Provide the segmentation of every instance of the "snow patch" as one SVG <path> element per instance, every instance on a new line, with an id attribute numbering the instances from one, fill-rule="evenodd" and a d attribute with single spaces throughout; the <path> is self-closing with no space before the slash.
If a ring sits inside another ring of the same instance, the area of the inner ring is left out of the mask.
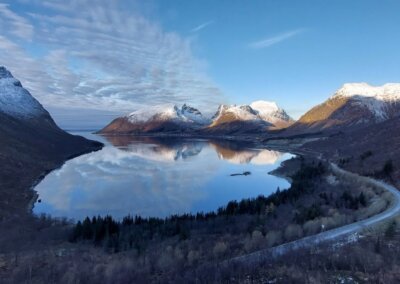
<path id="1" fill-rule="evenodd" d="M 275 102 L 261 101 L 256 101 L 250 104 L 250 105 L 253 109 L 257 111 L 259 116 L 264 120 L 272 123 L 283 122 L 289 122 L 293 121 L 293 120 L 283 109 L 279 108 Z"/>
<path id="2" fill-rule="evenodd" d="M 172 120 L 178 122 L 184 122 L 202 124 L 206 124 L 207 121 L 198 110 L 189 106 L 185 104 L 180 108 L 176 105 L 172 104 L 161 104 L 163 105 L 158 105 L 147 108 L 141 109 L 131 113 L 126 116 L 131 123 L 142 123 L 147 122 L 152 120 L 163 121 Z"/>
<path id="3" fill-rule="evenodd" d="M 381 100 L 385 101 L 389 101 L 393 100 L 396 101 L 400 99 L 400 83 L 390 83 L 380 86 L 372 86 L 366 83 L 348 83 L 343 85 L 343 87 L 337 91 L 333 97 L 337 97 L 341 96 L 346 97 L 358 96 L 367 97 L 372 97 Z"/>
<path id="4" fill-rule="evenodd" d="M 240 106 L 234 105 L 229 106 L 225 105 L 220 105 L 218 110 L 216 114 L 214 115 L 213 120 L 216 121 L 224 115 L 229 114 L 233 115 L 237 120 L 247 121 L 256 120 L 260 120 L 259 116 L 258 118 L 258 113 L 249 106 L 247 105 L 238 105 Z"/>
<path id="5" fill-rule="evenodd" d="M 44 115 L 47 115 L 47 111 L 45 111 L 41 104 L 34 98 L 31 95 L 27 90 L 23 88 L 19 80 L 15 79 L 9 71 L 5 67 L 0 67 L 0 112 L 10 115 L 14 117 L 27 119 L 36 117 Z"/>
<path id="6" fill-rule="evenodd" d="M 275 102 L 261 101 L 256 101 L 248 105 L 229 105 L 231 106 L 224 105 L 220 105 L 218 110 L 216 114 L 214 115 L 213 120 L 216 121 L 223 116 L 229 114 L 234 116 L 237 120 L 246 121 L 255 121 L 266 122 L 274 124 L 278 122 L 288 122 L 293 121 L 286 113 L 283 109 L 279 108 Z"/>
<path id="7" fill-rule="evenodd" d="M 400 83 L 389 83 L 382 86 L 372 86 L 366 83 L 347 83 L 332 96 L 331 99 L 344 97 L 346 98 L 350 98 L 353 100 L 353 104 L 363 107 L 367 108 L 374 116 L 380 120 L 384 120 L 389 118 L 388 109 L 392 105 L 400 103 Z"/>

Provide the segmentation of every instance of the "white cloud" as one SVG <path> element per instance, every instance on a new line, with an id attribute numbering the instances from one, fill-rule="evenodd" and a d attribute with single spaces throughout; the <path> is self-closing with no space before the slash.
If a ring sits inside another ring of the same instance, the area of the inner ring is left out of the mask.
<path id="1" fill-rule="evenodd" d="M 24 18 L 15 13 L 10 9 L 8 4 L 0 3 L 0 28 L 3 33 L 8 33 L 17 37 L 22 38 L 26 40 L 31 40 L 33 35 L 33 26 Z"/>
<path id="2" fill-rule="evenodd" d="M 214 21 L 210 21 L 203 23 L 192 29 L 191 32 L 194 33 L 199 31 L 214 23 Z"/>
<path id="3" fill-rule="evenodd" d="M 249 47 L 255 49 L 259 49 L 266 48 L 291 38 L 305 31 L 302 29 L 298 29 L 292 31 L 286 32 L 278 35 L 253 42 L 249 44 Z"/>
<path id="4" fill-rule="evenodd" d="M 0 13 L 8 16 L 0 18 L 0 64 L 4 65 L 46 106 L 91 108 L 127 112 L 139 107 L 167 102 L 178 103 L 187 102 L 201 108 L 205 108 L 220 101 L 221 93 L 206 73 L 204 62 L 196 58 L 192 52 L 192 43 L 190 39 L 184 38 L 175 32 L 165 32 L 159 24 L 153 22 L 142 16 L 138 10 L 127 8 L 131 2 L 111 1 L 102 0 L 95 3 L 87 0 L 75 0 L 66 2 L 42 1 L 31 1 L 30 5 L 35 5 L 35 13 L 27 8 L 22 16 L 11 10 L 12 6 L 0 4 Z M 32 38 L 36 49 L 38 45 L 43 49 L 39 55 L 32 56 L 32 47 L 28 44 Z M 12 34 L 5 31 L 12 30 Z"/>

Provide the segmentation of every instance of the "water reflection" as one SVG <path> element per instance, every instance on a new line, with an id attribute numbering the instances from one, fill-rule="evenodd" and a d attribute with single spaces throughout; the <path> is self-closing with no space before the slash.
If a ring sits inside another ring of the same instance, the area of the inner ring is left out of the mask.
<path id="1" fill-rule="evenodd" d="M 185 140 L 174 138 L 139 137 L 125 136 L 105 136 L 105 138 L 111 144 L 119 149 L 127 151 L 137 156 L 157 161 L 175 161 L 179 159 L 186 159 L 190 157 L 198 155 L 202 150 L 207 141 L 195 140 Z"/>
<path id="2" fill-rule="evenodd" d="M 101 151 L 88 154 L 69 161 L 60 169 L 48 175 L 36 188 L 42 202 L 35 205 L 34 213 L 46 213 L 59 217 L 63 216 L 80 220 L 86 216 L 110 214 L 117 218 L 130 214 L 139 214 L 145 216 L 165 216 L 177 213 L 208 211 L 214 210 L 231 200 L 257 196 L 261 194 L 268 195 L 279 187 L 284 188 L 289 185 L 285 180 L 267 174 L 267 172 L 277 167 L 281 161 L 290 157 L 290 155 L 274 151 L 250 149 L 239 143 L 193 139 L 177 139 L 121 136 L 105 137 L 106 145 Z M 253 175 L 246 177 L 230 177 L 230 173 L 251 171 Z"/>
<path id="3" fill-rule="evenodd" d="M 104 138 L 115 147 L 124 150 L 141 157 L 158 161 L 168 161 L 188 158 L 199 154 L 203 148 L 211 146 L 218 155 L 219 158 L 235 164 L 241 164 L 252 163 L 258 165 L 263 165 L 274 164 L 284 154 L 276 151 L 261 149 L 255 149 L 247 148 L 244 142 L 236 141 L 212 140 L 195 139 L 187 140 L 180 138 L 154 137 L 113 136 L 105 136 Z"/>

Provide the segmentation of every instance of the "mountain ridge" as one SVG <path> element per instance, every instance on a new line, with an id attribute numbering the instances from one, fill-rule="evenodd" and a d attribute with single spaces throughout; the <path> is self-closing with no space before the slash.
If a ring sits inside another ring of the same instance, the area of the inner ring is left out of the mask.
<path id="1" fill-rule="evenodd" d="M 178 133 L 182 132 L 200 135 L 219 134 L 236 134 L 244 132 L 261 132 L 265 130 L 285 127 L 294 122 L 284 110 L 278 107 L 275 103 L 263 101 L 258 101 L 253 103 L 253 107 L 250 105 L 220 105 L 211 120 L 203 116 L 199 110 L 186 104 L 180 107 L 173 104 L 157 105 L 150 108 L 140 109 L 129 114 L 118 118 L 114 120 L 100 131 L 101 134 L 135 134 L 158 133 Z"/>
<path id="2" fill-rule="evenodd" d="M 370 124 L 375 124 L 400 115 L 400 84 L 395 83 L 391 83 L 375 87 L 365 83 L 346 83 L 326 100 L 322 103 L 315 106 L 308 111 L 297 121 L 287 129 L 287 133 L 317 132 L 318 131 L 335 131 L 341 129 L 348 129 L 364 127 Z"/>

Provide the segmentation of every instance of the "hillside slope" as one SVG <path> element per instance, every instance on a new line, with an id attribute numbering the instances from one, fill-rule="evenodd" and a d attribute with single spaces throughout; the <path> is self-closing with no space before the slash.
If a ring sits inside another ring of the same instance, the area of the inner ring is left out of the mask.
<path id="1" fill-rule="evenodd" d="M 299 120 L 287 129 L 287 133 L 306 133 L 322 131 L 328 132 L 346 129 L 355 129 L 382 122 L 400 115 L 400 84 L 387 84 L 377 87 L 371 86 L 365 83 L 352 83 L 346 84 L 327 100 L 323 103 L 314 107 L 300 118 Z"/>
<path id="2" fill-rule="evenodd" d="M 27 90 L 23 88 L 21 83 L 13 77 L 7 69 L 0 67 L 0 162 L 0 193 L 2 197 L 0 201 L 0 220 L 12 216 L 16 216 L 27 213 L 35 193 L 30 188 L 44 176 L 44 174 L 62 165 L 64 161 L 80 154 L 100 149 L 103 145 L 98 142 L 88 140 L 78 136 L 71 135 L 58 128 L 49 114 L 37 100 L 33 98 Z"/>
<path id="3" fill-rule="evenodd" d="M 385 121 L 349 132 L 343 132 L 328 138 L 308 143 L 303 146 L 303 150 L 321 153 L 326 157 L 337 163 L 348 170 L 359 173 L 362 175 L 373 175 L 382 178 L 389 179 L 398 186 L 400 186 L 400 117 L 396 117 Z M 383 172 L 387 163 L 392 163 L 392 169 L 388 169 L 388 173 Z"/>

